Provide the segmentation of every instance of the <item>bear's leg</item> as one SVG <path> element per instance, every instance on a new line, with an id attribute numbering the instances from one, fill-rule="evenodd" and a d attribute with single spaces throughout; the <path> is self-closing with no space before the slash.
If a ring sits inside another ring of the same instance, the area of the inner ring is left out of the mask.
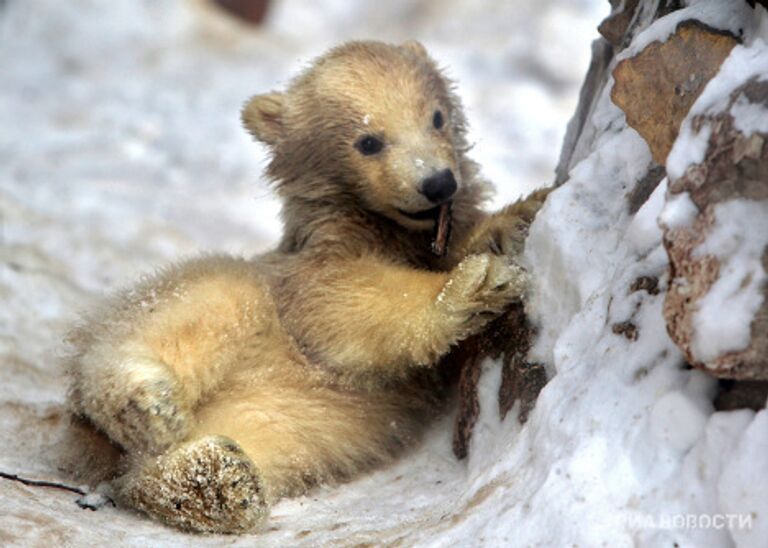
<path id="1" fill-rule="evenodd" d="M 201 532 L 238 533 L 256 527 L 266 515 L 270 504 L 283 497 L 299 495 L 315 484 L 347 478 L 393 457 L 399 449 L 412 443 L 423 422 L 422 403 L 414 404 L 398 393 L 347 393 L 311 380 L 312 372 L 296 363 L 285 361 L 273 367 L 237 371 L 225 381 L 226 388 L 213 394 L 196 409 L 189 442 L 175 446 L 162 455 L 141 460 L 124 476 L 114 482 L 119 500 L 161 521 L 184 529 Z"/>
<path id="2" fill-rule="evenodd" d="M 216 390 L 229 370 L 241 363 L 252 363 L 261 350 L 282 344 L 272 301 L 268 291 L 251 264 L 244 261 L 223 257 L 210 257 L 182 264 L 147 279 L 136 288 L 117 297 L 89 323 L 80 328 L 73 338 L 77 353 L 70 365 L 72 381 L 71 399 L 75 413 L 86 417 L 130 453 L 158 454 L 189 436 L 191 412 L 200 400 Z"/>
<path id="3" fill-rule="evenodd" d="M 405 394 L 374 392 L 347 392 L 309 381 L 313 372 L 285 364 L 274 368 L 271 375 L 249 375 L 244 371 L 227 380 L 228 389 L 216 394 L 197 409 L 192 436 L 221 435 L 236 440 L 262 474 L 267 500 L 271 503 L 283 497 L 300 495 L 313 485 L 341 480 L 392 458 L 402 447 L 412 444 L 425 421 L 428 405 Z"/>
<path id="4" fill-rule="evenodd" d="M 93 349 L 83 360 L 98 361 L 100 368 L 93 368 L 92 374 L 79 380 L 71 399 L 77 414 L 86 417 L 113 440 L 130 452 L 157 454 L 186 437 L 189 431 L 191 412 L 190 405 L 183 396 L 177 379 L 165 364 L 140 354 L 118 353 L 111 349 Z"/>
<path id="5" fill-rule="evenodd" d="M 241 533 L 254 529 L 266 518 L 268 511 L 261 479 L 259 472 L 237 443 L 228 438 L 220 436 L 208 436 L 182 444 L 159 456 L 147 458 L 114 483 L 120 500 L 158 520 L 185 530 L 208 533 Z"/>

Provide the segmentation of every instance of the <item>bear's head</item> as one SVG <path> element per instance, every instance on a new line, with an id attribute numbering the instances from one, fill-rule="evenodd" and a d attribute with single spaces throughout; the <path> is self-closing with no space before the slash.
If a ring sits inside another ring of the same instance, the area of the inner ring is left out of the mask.
<path id="1" fill-rule="evenodd" d="M 465 119 L 458 99 L 452 91 L 451 85 L 419 42 L 407 42 L 399 46 L 367 41 L 348 43 L 334 49 L 318 59 L 289 85 L 286 91 L 254 96 L 245 106 L 242 113 L 243 124 L 256 138 L 269 146 L 272 157 L 268 172 L 284 198 L 311 201 L 328 201 L 333 196 L 353 197 L 362 207 L 387 217 L 410 230 L 427 230 L 433 227 L 441 204 L 478 193 L 468 191 L 475 173 L 474 163 L 466 159 Z"/>

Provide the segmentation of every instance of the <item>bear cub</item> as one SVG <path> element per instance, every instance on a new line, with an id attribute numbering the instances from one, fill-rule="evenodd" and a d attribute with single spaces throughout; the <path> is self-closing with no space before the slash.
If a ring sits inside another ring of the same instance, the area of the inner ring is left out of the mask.
<path id="1" fill-rule="evenodd" d="M 424 424 L 440 402 L 437 364 L 456 344 L 479 330 L 525 292 L 527 274 L 516 263 L 528 227 L 548 191 L 539 191 L 491 216 L 481 209 L 491 190 L 467 155 L 466 121 L 451 84 L 419 43 L 350 42 L 327 52 L 289 84 L 287 91 L 254 96 L 245 106 L 241 117 L 247 130 L 270 149 L 268 174 L 283 202 L 284 233 L 276 250 L 248 260 L 224 256 L 208 256 L 169 267 L 108 300 L 73 332 L 74 352 L 68 365 L 71 381 L 70 400 L 73 412 L 107 435 L 123 452 L 122 470 L 113 483 L 119 501 L 175 527 L 197 532 L 240 533 L 259 527 L 275 499 L 300 494 L 313 485 L 347 479 L 392 459 L 403 447 L 412 446 Z"/>

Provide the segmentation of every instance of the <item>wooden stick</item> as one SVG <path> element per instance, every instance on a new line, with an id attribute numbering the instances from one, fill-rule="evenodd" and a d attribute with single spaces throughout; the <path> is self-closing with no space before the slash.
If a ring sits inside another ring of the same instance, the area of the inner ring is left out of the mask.
<path id="1" fill-rule="evenodd" d="M 452 218 L 451 211 L 452 202 L 446 202 L 440 206 L 438 217 L 436 221 L 435 226 L 432 244 L 432 252 L 439 257 L 444 256 L 447 250 L 449 237 L 450 239 L 451 223 Z"/>

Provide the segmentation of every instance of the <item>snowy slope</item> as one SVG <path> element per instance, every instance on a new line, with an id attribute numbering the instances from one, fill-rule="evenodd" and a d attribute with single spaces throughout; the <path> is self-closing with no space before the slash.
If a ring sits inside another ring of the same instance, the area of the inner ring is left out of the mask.
<path id="1" fill-rule="evenodd" d="M 80 306 L 159 263 L 206 248 L 248 255 L 269 245 L 279 231 L 276 206 L 259 175 L 264 153 L 249 143 L 236 118 L 241 102 L 251 93 L 279 86 L 300 64 L 333 43 L 350 37 L 420 38 L 459 80 L 477 143 L 474 154 L 500 189 L 499 204 L 550 180 L 596 24 L 608 8 L 595 2 L 341 2 L 280 2 L 266 31 L 249 33 L 180 2 L 12 0 L 0 18 L 0 119 L 7 121 L 0 132 L 0 360 L 0 470 L 57 478 L 57 453 L 63 445 L 62 386 L 57 361 L 62 333 Z M 602 135 L 541 212 L 531 231 L 525 258 L 537 276 L 529 308 L 541 334 L 532 353 L 555 373 L 524 428 L 516 424 L 513 411 L 500 423 L 495 400 L 500 380 L 500 365 L 488 362 L 480 384 L 482 411 L 467 463 L 457 463 L 450 451 L 450 419 L 436 426 L 423 444 L 393 466 L 338 488 L 323 488 L 275 507 L 267 530 L 258 536 L 223 539 L 236 545 L 307 545 L 399 542 L 406 545 L 619 546 L 759 546 L 767 537 L 768 414 L 748 411 L 712 412 L 713 380 L 687 368 L 666 333 L 661 312 L 667 262 L 657 221 L 664 205 L 665 181 L 635 215 L 629 215 L 625 198 L 650 165 L 649 149 L 605 94 L 589 122 Z M 79 510 L 71 494 L 0 482 L 0 544 L 44 543 L 188 546 L 221 544 L 222 538 L 185 536 L 120 509 Z M 678 520 L 700 515 L 749 517 L 751 528 L 681 527 Z M 709 23 L 741 23 L 721 2 L 699 2 L 690 13 L 706 10 Z M 660 293 L 629 289 L 638 276 L 658 276 Z M 613 332 L 612 325 L 629 320 L 637 327 L 636 341 Z M 636 41 L 663 36 L 670 23 L 661 20 Z M 747 48 L 760 30 L 751 28 Z"/>
<path id="2" fill-rule="evenodd" d="M 683 223 L 690 214 L 684 204 L 665 205 L 666 178 L 634 216 L 629 215 L 627 197 L 649 169 L 651 154 L 641 137 L 626 125 L 622 112 L 604 96 L 591 118 L 599 137 L 590 155 L 572 170 L 570 180 L 552 196 L 532 228 L 526 254 L 537 277 L 530 309 L 543 329 L 533 354 L 551 366 L 557 374 L 542 393 L 528 429 L 538 432 L 531 451 L 546 473 L 528 503 L 531 516 L 518 534 L 532 543 L 565 538 L 579 545 L 591 546 L 610 541 L 610 545 L 681 546 L 764 546 L 768 538 L 767 411 L 712 412 L 715 381 L 701 372 L 685 368 L 683 358 L 666 334 L 662 312 L 668 262 L 657 221 L 661 214 L 665 223 Z M 695 115 L 743 81 L 767 61 L 765 28 L 742 2 L 702 1 L 655 23 L 638 36 L 628 51 L 670 34 L 670 22 L 699 17 L 714 27 L 744 33 L 745 47 L 737 47 L 691 111 Z M 700 161 L 700 146 L 685 133 L 673 147 L 675 176 L 681 163 Z M 731 309 L 708 308 L 709 322 L 721 325 L 714 345 L 727 338 Z M 545 530 L 553 499 L 570 522 Z M 659 292 L 632 289 L 633 282 L 642 276 L 659 277 Z M 629 321 L 636 327 L 636 340 L 614 332 L 613 327 Z M 762 240 L 759 216 L 748 221 L 757 246 Z M 733 262 L 740 280 L 754 267 L 749 261 Z M 711 253 L 728 252 L 727 238 L 714 238 Z"/>

